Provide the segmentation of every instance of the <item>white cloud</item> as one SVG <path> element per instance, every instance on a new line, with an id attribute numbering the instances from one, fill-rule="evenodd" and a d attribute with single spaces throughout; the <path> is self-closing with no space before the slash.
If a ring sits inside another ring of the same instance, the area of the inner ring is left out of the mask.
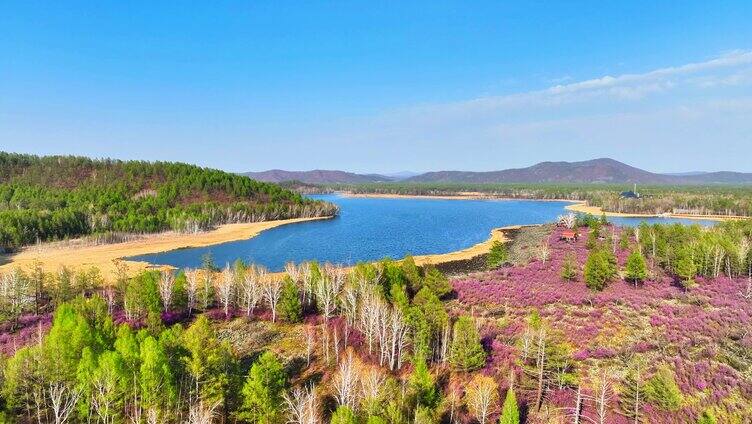
<path id="1" fill-rule="evenodd" d="M 658 69 L 647 72 L 609 76 L 554 86 L 545 89 L 508 95 L 481 97 L 458 102 L 423 105 L 390 111 L 381 115 L 353 122 L 336 135 L 325 135 L 330 141 L 334 138 L 370 149 L 371 159 L 376 160 L 391 151 L 413 151 L 427 162 L 419 165 L 424 169 L 500 169 L 508 166 L 527 165 L 542 159 L 581 159 L 604 156 L 630 161 L 637 165 L 659 170 L 706 168 L 700 162 L 712 167 L 715 156 L 706 154 L 709 150 L 718 151 L 720 157 L 728 154 L 752 156 L 752 122 L 749 118 L 752 107 L 752 51 L 736 51 L 705 61 Z M 680 147 L 686 155 L 685 163 L 672 163 Z M 752 170 L 738 158 L 737 168 Z M 482 154 L 478 152 L 498 152 L 501 156 Z"/>

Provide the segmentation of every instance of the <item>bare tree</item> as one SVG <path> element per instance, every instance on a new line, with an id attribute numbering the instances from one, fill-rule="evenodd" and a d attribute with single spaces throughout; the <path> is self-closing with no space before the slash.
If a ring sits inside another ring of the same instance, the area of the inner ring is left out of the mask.
<path id="1" fill-rule="evenodd" d="M 47 392 L 54 416 L 54 424 L 61 424 L 66 423 L 74 409 L 80 395 L 80 391 L 69 388 L 66 384 L 58 382 L 49 384 Z"/>
<path id="2" fill-rule="evenodd" d="M 400 309 L 396 308 L 392 308 L 390 316 L 390 366 L 392 370 L 401 369 L 402 361 L 402 354 L 407 342 L 407 337 L 409 328 Z"/>
<path id="3" fill-rule="evenodd" d="M 337 290 L 337 284 L 333 277 L 334 276 L 326 275 L 321 279 L 316 286 L 316 302 L 319 309 L 327 323 L 334 314 L 336 310 L 336 302 L 338 293 Z"/>
<path id="4" fill-rule="evenodd" d="M 599 424 L 606 424 L 607 420 L 609 402 L 610 402 L 614 395 L 612 384 L 612 377 L 608 370 L 600 368 L 592 378 L 593 393 L 596 409 L 596 422 Z"/>
<path id="5" fill-rule="evenodd" d="M 296 266 L 293 262 L 289 262 L 285 264 L 284 269 L 286 273 L 291 279 L 295 284 L 299 284 L 301 279 L 302 273 L 301 267 Z"/>
<path id="6" fill-rule="evenodd" d="M 742 237 L 737 247 L 737 253 L 739 265 L 739 275 L 742 275 L 742 272 L 747 271 L 748 277 L 752 278 L 752 264 L 749 260 L 749 255 L 752 247 L 748 238 Z"/>
<path id="7" fill-rule="evenodd" d="M 332 383 L 335 392 L 334 396 L 339 406 L 347 406 L 354 410 L 358 399 L 358 371 L 359 365 L 351 349 L 348 349 L 346 356 L 340 363 L 337 373 L 334 375 Z"/>
<path id="8" fill-rule="evenodd" d="M 479 420 L 480 424 L 485 424 L 490 414 L 493 413 L 498 401 L 498 390 L 496 382 L 490 377 L 481 374 L 477 374 L 470 383 L 466 392 L 466 401 L 469 411 Z"/>
<path id="9" fill-rule="evenodd" d="M 287 422 L 291 424 L 316 424 L 320 422 L 319 407 L 318 397 L 316 393 L 315 387 L 312 385 L 302 389 L 298 387 L 293 389 L 291 392 L 283 395 L 289 411 L 290 416 Z"/>
<path id="10" fill-rule="evenodd" d="M 542 263 L 544 266 L 546 263 L 549 259 L 551 254 L 549 245 L 547 240 L 543 240 L 545 241 L 542 241 L 538 248 L 537 253 L 538 258 Z"/>
<path id="11" fill-rule="evenodd" d="M 314 288 L 315 283 L 312 269 L 312 265 L 309 261 L 300 267 L 301 290 L 302 302 L 303 305 L 309 305 L 312 303 L 315 289 Z"/>
<path id="12" fill-rule="evenodd" d="M 0 310 L 3 310 L 6 315 L 9 316 L 12 324 L 11 329 L 13 332 L 18 326 L 18 320 L 25 309 L 33 303 L 34 299 L 30 282 L 19 268 L 14 268 L 12 271 L 4 275 L 0 276 Z"/>
<path id="13" fill-rule="evenodd" d="M 272 321 L 276 322 L 276 311 L 283 287 L 283 283 L 282 279 L 268 276 L 262 281 L 262 286 L 264 297 L 272 313 Z"/>
<path id="14" fill-rule="evenodd" d="M 362 290 L 361 297 L 361 306 L 359 312 L 359 317 L 358 326 L 360 330 L 364 335 L 367 341 L 369 354 L 373 353 L 374 343 L 378 335 L 378 331 L 380 319 L 380 314 L 383 302 L 380 298 L 378 293 L 371 286 Z"/>
<path id="15" fill-rule="evenodd" d="M 246 272 L 242 281 L 241 288 L 242 303 L 246 311 L 246 316 L 251 317 L 256 306 L 263 296 L 263 283 L 267 277 L 267 271 L 261 267 L 251 266 Z"/>
<path id="16" fill-rule="evenodd" d="M 188 417 L 187 424 L 212 424 L 214 418 L 216 414 L 216 410 L 219 405 L 219 401 L 208 405 L 201 400 L 197 402 L 192 402 L 189 406 Z"/>
<path id="17" fill-rule="evenodd" d="M 364 366 L 361 371 L 360 388 L 360 396 L 364 402 L 376 402 L 381 395 L 386 379 L 385 373 L 378 366 Z"/>
<path id="18" fill-rule="evenodd" d="M 220 302 L 222 303 L 225 315 L 225 319 L 229 317 L 229 309 L 233 302 L 235 290 L 235 272 L 228 264 L 222 272 L 222 275 L 219 281 L 217 290 Z"/>
<path id="19" fill-rule="evenodd" d="M 340 303 L 345 320 L 344 339 L 344 345 L 348 345 L 348 339 L 350 328 L 354 325 L 357 318 L 358 306 L 359 306 L 358 289 L 352 282 L 351 284 L 346 284 L 344 289 L 340 297 Z"/>
<path id="20" fill-rule="evenodd" d="M 306 346 L 306 354 L 307 366 L 310 365 L 311 357 L 314 351 L 316 334 L 316 330 L 314 326 L 306 326 L 305 331 L 304 329 L 305 334 Z"/>
<path id="21" fill-rule="evenodd" d="M 535 405 L 536 409 L 539 409 L 542 403 L 544 387 L 546 353 L 546 331 L 542 325 L 539 330 L 536 362 L 537 378 L 536 402 Z"/>
<path id="22" fill-rule="evenodd" d="M 571 229 L 575 227 L 576 223 L 576 215 L 572 213 L 567 213 L 569 214 L 558 216 L 558 221 L 562 226 L 563 224 L 566 228 Z"/>
<path id="23" fill-rule="evenodd" d="M 197 294 L 199 287 L 199 278 L 197 270 L 185 269 L 186 281 L 186 294 L 187 300 L 188 314 L 191 315 L 196 305 Z"/>
<path id="24" fill-rule="evenodd" d="M 169 270 L 162 270 L 158 286 L 160 298 L 161 298 L 165 312 L 168 312 L 172 303 L 173 294 L 174 290 L 174 284 L 175 278 L 173 272 Z"/>

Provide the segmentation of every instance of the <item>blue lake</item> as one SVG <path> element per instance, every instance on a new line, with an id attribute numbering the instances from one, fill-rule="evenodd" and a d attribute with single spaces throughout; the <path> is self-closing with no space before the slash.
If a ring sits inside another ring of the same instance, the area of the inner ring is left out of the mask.
<path id="1" fill-rule="evenodd" d="M 135 256 L 128 259 L 178 267 L 198 267 L 204 254 L 211 253 L 216 263 L 222 265 L 239 259 L 262 265 L 273 271 L 281 271 L 286 263 L 313 260 L 343 264 L 352 264 L 362 261 L 377 260 L 386 257 L 401 258 L 408 254 L 438 254 L 461 250 L 488 239 L 492 229 L 504 226 L 552 222 L 565 211 L 566 202 L 499 200 L 455 200 L 400 198 L 359 198 L 334 195 L 311 196 L 335 203 L 340 207 L 340 215 L 334 219 L 291 224 L 264 231 L 254 238 L 205 247 L 181 249 L 159 253 Z M 663 218 L 648 218 L 648 222 L 661 222 L 698 223 L 711 226 L 713 221 L 697 221 Z M 644 218 L 614 218 L 609 220 L 620 225 L 638 225 Z"/>

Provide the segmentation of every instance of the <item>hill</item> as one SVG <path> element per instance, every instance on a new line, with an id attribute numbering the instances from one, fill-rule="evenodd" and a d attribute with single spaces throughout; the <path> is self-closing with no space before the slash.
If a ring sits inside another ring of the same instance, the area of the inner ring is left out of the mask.
<path id="1" fill-rule="evenodd" d="M 273 184 L 255 181 L 243 176 L 181 163 L 105 160 L 68 156 L 53 156 L 45 157 L 0 152 L 0 249 L 11 249 L 41 241 L 57 240 L 98 233 L 119 232 L 149 233 L 170 230 L 192 232 L 210 228 L 220 224 L 330 215 L 336 213 L 336 206 L 327 203 L 309 200 L 296 193 Z"/>
<path id="2" fill-rule="evenodd" d="M 275 169 L 261 172 L 249 172 L 241 174 L 256 180 L 261 181 L 270 182 L 297 181 L 308 184 L 355 184 L 393 181 L 395 178 L 374 174 L 358 174 L 349 172 L 332 170 L 292 171 Z"/>
<path id="3" fill-rule="evenodd" d="M 406 179 L 405 182 L 426 183 L 631 183 L 660 185 L 666 184 L 752 184 L 752 174 L 733 172 L 717 172 L 694 174 L 690 175 L 684 174 L 674 175 L 654 173 L 637 168 L 612 159 L 602 158 L 592 160 L 576 162 L 543 162 L 529 167 L 485 172 L 447 171 L 430 172 Z"/>

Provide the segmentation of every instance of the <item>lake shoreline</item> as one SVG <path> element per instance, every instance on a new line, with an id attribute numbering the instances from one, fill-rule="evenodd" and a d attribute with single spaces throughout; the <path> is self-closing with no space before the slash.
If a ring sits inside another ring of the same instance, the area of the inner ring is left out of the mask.
<path id="1" fill-rule="evenodd" d="M 55 242 L 26 247 L 16 253 L 0 255 L 0 271 L 6 271 L 16 267 L 30 269 L 38 261 L 46 272 L 56 272 L 59 268 L 64 266 L 73 270 L 97 267 L 105 279 L 112 278 L 117 272 L 116 262 L 120 261 L 127 266 L 129 272 L 139 271 L 151 268 L 170 269 L 174 267 L 157 265 L 143 261 L 127 260 L 123 258 L 164 252 L 179 249 L 211 246 L 228 242 L 253 238 L 266 230 L 290 224 L 330 219 L 335 216 L 296 218 L 291 219 L 220 225 L 212 230 L 199 233 L 188 233 L 167 232 L 144 235 L 134 240 L 115 243 L 74 247 Z"/>
<path id="2" fill-rule="evenodd" d="M 711 215 L 688 214 L 676 213 L 652 214 L 630 213 L 611 212 L 603 211 L 601 207 L 587 205 L 587 202 L 577 202 L 564 208 L 572 212 L 589 214 L 597 216 L 604 215 L 613 217 L 634 218 L 669 218 L 714 221 L 723 221 L 744 219 L 748 219 L 751 217 L 737 216 Z"/>
<path id="3" fill-rule="evenodd" d="M 489 195 L 479 192 L 460 192 L 455 195 L 423 195 L 411 194 L 407 195 L 403 194 L 366 193 L 365 193 L 335 192 L 335 194 L 345 197 L 356 198 L 400 199 L 424 199 L 447 200 L 488 200 L 513 201 L 557 202 L 580 203 L 580 201 L 565 199 L 549 199 L 529 198 L 509 197 Z"/>
<path id="4" fill-rule="evenodd" d="M 479 192 L 460 192 L 455 195 L 419 195 L 413 194 L 409 195 L 397 194 L 336 192 L 336 194 L 346 197 L 360 198 L 429 199 L 452 200 L 488 200 L 521 201 L 564 202 L 571 203 L 564 208 L 573 212 L 590 214 L 598 216 L 605 214 L 606 216 L 630 218 L 672 218 L 717 221 L 722 221 L 752 218 L 744 216 L 708 215 L 677 213 L 651 214 L 633 213 L 627 213 L 603 211 L 601 207 L 594 206 L 590 206 L 584 201 L 565 199 L 549 199 L 497 196 L 486 194 Z"/>

